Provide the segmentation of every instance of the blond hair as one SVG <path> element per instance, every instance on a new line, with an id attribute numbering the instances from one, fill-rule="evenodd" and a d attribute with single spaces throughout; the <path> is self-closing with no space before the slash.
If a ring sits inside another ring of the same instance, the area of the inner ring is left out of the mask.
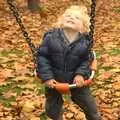
<path id="1" fill-rule="evenodd" d="M 63 17 L 64 17 L 64 15 L 69 13 L 70 12 L 75 11 L 79 11 L 80 12 L 80 16 L 82 19 L 81 18 L 83 26 L 82 31 L 79 31 L 83 33 L 88 33 L 89 32 L 90 20 L 90 16 L 89 18 L 87 7 L 83 6 L 80 6 L 74 5 L 69 8 L 67 9 L 66 10 L 63 15 L 58 18 L 58 22 L 54 24 L 54 26 L 60 28 L 58 27 L 62 27 L 62 26 L 61 22 Z"/>

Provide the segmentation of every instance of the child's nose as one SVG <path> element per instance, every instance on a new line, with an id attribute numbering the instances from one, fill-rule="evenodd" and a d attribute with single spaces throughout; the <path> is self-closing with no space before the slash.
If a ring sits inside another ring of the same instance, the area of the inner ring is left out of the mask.
<path id="1" fill-rule="evenodd" d="M 71 16 L 70 19 L 72 20 L 76 17 L 73 16 Z"/>

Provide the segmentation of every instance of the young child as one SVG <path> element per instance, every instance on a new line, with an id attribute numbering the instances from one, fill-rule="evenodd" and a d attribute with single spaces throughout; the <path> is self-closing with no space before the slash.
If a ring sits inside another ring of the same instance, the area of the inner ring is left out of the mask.
<path id="1" fill-rule="evenodd" d="M 45 33 L 42 44 L 38 50 L 37 55 L 37 71 L 36 69 L 39 78 L 42 79 L 43 83 L 47 85 L 45 94 L 46 98 L 46 113 L 51 119 L 56 120 L 62 120 L 62 109 L 63 101 L 62 96 L 59 92 L 54 89 L 54 85 L 58 82 L 65 82 L 71 84 L 76 82 L 77 88 L 71 89 L 71 99 L 81 108 L 82 108 L 85 114 L 87 120 L 100 120 L 100 118 L 97 112 L 96 105 L 94 100 L 91 94 L 88 86 L 84 86 L 84 81 L 90 77 L 91 71 L 89 64 L 91 53 L 90 48 L 91 44 L 90 40 L 88 36 L 89 28 L 89 21 L 90 19 L 87 12 L 87 8 L 83 6 L 71 6 L 70 8 L 66 10 L 64 14 L 60 17 L 59 22 L 59 28 L 54 28 Z"/>

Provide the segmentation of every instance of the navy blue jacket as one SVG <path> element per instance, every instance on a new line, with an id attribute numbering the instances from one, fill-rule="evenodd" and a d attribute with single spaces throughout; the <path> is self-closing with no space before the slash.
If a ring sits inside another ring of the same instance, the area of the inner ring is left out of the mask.
<path id="1" fill-rule="evenodd" d="M 61 29 L 57 29 L 55 28 L 49 31 L 44 34 L 43 41 L 40 47 L 38 48 L 36 57 L 37 59 L 37 64 L 36 71 L 39 78 L 42 79 L 43 82 L 50 79 L 54 79 L 57 81 L 61 82 L 65 82 L 72 83 L 72 81 L 75 75 L 79 74 L 83 76 L 85 78 L 83 79 L 88 79 L 90 75 L 91 71 L 89 65 L 90 58 L 91 54 L 90 47 L 90 41 L 88 35 L 83 35 L 79 34 L 79 37 L 73 42 L 68 45 L 65 41 L 61 31 Z"/>

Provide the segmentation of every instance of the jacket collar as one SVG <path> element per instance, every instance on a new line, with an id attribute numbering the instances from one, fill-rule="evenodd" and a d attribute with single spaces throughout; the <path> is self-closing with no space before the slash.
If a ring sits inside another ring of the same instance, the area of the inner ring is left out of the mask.
<path id="1" fill-rule="evenodd" d="M 61 27 L 60 32 L 62 38 L 62 42 L 63 40 L 66 44 L 70 45 L 75 43 L 80 40 L 82 40 L 80 39 L 84 36 L 79 32 L 78 34 L 74 41 L 73 41 L 70 43 L 68 39 L 64 33 L 63 29 Z"/>

